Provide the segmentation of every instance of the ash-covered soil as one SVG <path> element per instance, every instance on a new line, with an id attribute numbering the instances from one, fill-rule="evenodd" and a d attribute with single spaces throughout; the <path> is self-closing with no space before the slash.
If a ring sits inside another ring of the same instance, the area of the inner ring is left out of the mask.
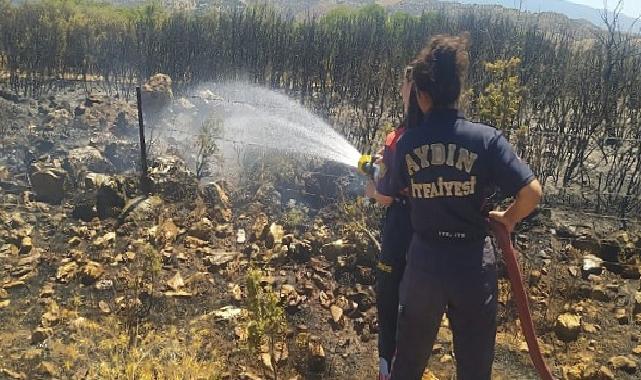
<path id="1" fill-rule="evenodd" d="M 377 373 L 377 326 L 374 290 L 379 210 L 356 197 L 361 181 L 351 168 L 270 153 L 250 154 L 230 173 L 198 181 L 191 166 L 175 152 L 157 152 L 150 157 L 151 195 L 140 193 L 136 103 L 94 92 L 71 91 L 36 100 L 27 100 L 1 92 L 0 205 L 0 379 L 228 378 L 235 379 L 282 378 L 317 379 L 372 379 Z M 641 243 L 639 225 L 554 207 L 539 212 L 520 226 L 515 239 L 545 359 L 560 379 L 638 379 L 641 356 L 641 292 L 639 286 Z M 247 332 L 253 318 L 248 312 L 246 279 L 249 269 L 261 271 L 261 285 L 275 294 L 287 320 L 286 332 L 274 356 L 266 346 L 252 351 Z M 501 281 L 495 379 L 535 379 L 505 276 Z M 454 379 L 451 334 L 444 320 L 425 378 Z"/>

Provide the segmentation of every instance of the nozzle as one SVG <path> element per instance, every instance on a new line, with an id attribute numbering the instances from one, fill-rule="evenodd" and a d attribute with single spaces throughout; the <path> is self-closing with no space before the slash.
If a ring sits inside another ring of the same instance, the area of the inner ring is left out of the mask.
<path id="1" fill-rule="evenodd" d="M 365 175 L 366 175 L 373 179 L 376 171 L 372 156 L 368 154 L 362 154 L 358 162 L 357 167 L 358 171 Z"/>

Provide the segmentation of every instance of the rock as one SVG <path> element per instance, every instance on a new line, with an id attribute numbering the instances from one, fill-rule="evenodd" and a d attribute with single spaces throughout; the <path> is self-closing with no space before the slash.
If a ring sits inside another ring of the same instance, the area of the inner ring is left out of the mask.
<path id="1" fill-rule="evenodd" d="M 251 237 L 252 241 L 259 240 L 263 239 L 267 231 L 268 221 L 267 215 L 263 213 L 259 213 L 256 218 L 251 228 Z"/>
<path id="2" fill-rule="evenodd" d="M 209 265 L 210 269 L 226 269 L 227 265 L 234 260 L 240 257 L 241 254 L 238 252 L 232 252 L 221 250 L 214 250 L 210 252 L 210 255 L 203 260 Z"/>
<path id="3" fill-rule="evenodd" d="M 118 220 L 125 221 L 131 221 L 135 223 L 139 223 L 147 221 L 153 221 L 156 217 L 160 209 L 162 209 L 164 202 L 159 196 L 141 197 L 143 196 L 132 199 L 127 202 L 120 215 Z"/>
<path id="4" fill-rule="evenodd" d="M 208 212 L 211 218 L 215 221 L 223 223 L 227 223 L 231 221 L 232 216 L 231 203 L 225 189 L 224 182 L 220 181 L 206 183 L 200 190 L 200 195 L 207 207 Z"/>
<path id="5" fill-rule="evenodd" d="M 32 251 L 33 246 L 31 238 L 27 236 L 22 239 L 20 244 L 19 253 L 21 255 L 26 255 Z"/>
<path id="6" fill-rule="evenodd" d="M 174 102 L 174 107 L 181 112 L 188 111 L 196 107 L 193 103 L 188 100 L 187 98 L 181 97 Z"/>
<path id="7" fill-rule="evenodd" d="M 104 235 L 95 239 L 92 243 L 93 246 L 97 249 L 104 249 L 113 246 L 116 240 L 116 234 L 114 231 L 110 231 Z"/>
<path id="8" fill-rule="evenodd" d="M 106 301 L 102 300 L 100 302 L 99 300 L 98 306 L 102 313 L 107 314 L 111 313 L 111 310 L 108 303 Z"/>
<path id="9" fill-rule="evenodd" d="M 290 284 L 283 284 L 280 290 L 280 294 L 281 298 L 285 298 L 291 295 L 296 295 L 298 294 L 294 286 Z"/>
<path id="10" fill-rule="evenodd" d="M 169 297 L 185 298 L 192 297 L 193 295 L 193 293 L 183 290 L 179 290 L 177 291 L 165 291 L 163 294 Z"/>
<path id="11" fill-rule="evenodd" d="M 265 244 L 266 248 L 271 249 L 276 245 L 281 245 L 284 235 L 284 231 L 283 227 L 273 222 L 270 226 L 265 239 Z"/>
<path id="12" fill-rule="evenodd" d="M 170 279 L 166 282 L 169 288 L 170 288 L 176 291 L 185 286 L 185 284 L 180 272 L 176 272 L 176 274 Z"/>
<path id="13" fill-rule="evenodd" d="M 89 108 L 90 108 L 97 104 L 101 104 L 104 103 L 104 99 L 99 95 L 95 94 L 91 94 L 85 99 L 84 106 L 84 107 Z"/>
<path id="14" fill-rule="evenodd" d="M 11 300 L 9 299 L 4 300 L 0 301 L 0 310 L 1 310 L 9 306 L 11 302 Z"/>
<path id="15" fill-rule="evenodd" d="M 186 249 L 187 248 L 195 249 L 202 248 L 206 248 L 209 246 L 209 242 L 196 238 L 192 236 L 187 236 L 184 241 Z"/>
<path id="16" fill-rule="evenodd" d="M 530 275 L 528 280 L 530 285 L 533 286 L 538 285 L 541 279 L 542 275 L 541 271 L 539 270 L 532 270 L 531 272 L 530 270 Z"/>
<path id="17" fill-rule="evenodd" d="M 631 259 L 628 263 L 624 265 L 620 274 L 622 278 L 627 279 L 637 280 L 641 278 L 641 258 L 636 257 Z"/>
<path id="18" fill-rule="evenodd" d="M 49 378 L 54 378 L 59 377 L 60 372 L 56 366 L 51 362 L 50 362 L 44 361 L 46 362 L 41 362 L 37 367 L 36 369 L 37 373 L 43 376 L 47 376 Z"/>
<path id="19" fill-rule="evenodd" d="M 615 380 L 615 376 L 614 375 L 607 367 L 603 366 L 601 366 L 598 371 L 598 375 L 597 379 L 600 380 Z"/>
<path id="20" fill-rule="evenodd" d="M 585 333 L 592 334 L 596 333 L 598 331 L 598 327 L 596 325 L 589 323 L 583 323 L 582 325 L 582 329 Z"/>
<path id="21" fill-rule="evenodd" d="M 264 379 L 260 376 L 248 371 L 242 371 L 239 376 L 240 380 L 262 380 Z"/>
<path id="22" fill-rule="evenodd" d="M 63 283 L 67 283 L 74 279 L 77 273 L 78 269 L 78 265 L 75 261 L 71 261 L 66 263 L 59 266 L 56 273 L 56 281 Z"/>
<path id="23" fill-rule="evenodd" d="M 237 231 L 236 238 L 236 243 L 239 244 L 244 244 L 246 241 L 246 233 L 244 229 L 240 229 Z"/>
<path id="24" fill-rule="evenodd" d="M 626 309 L 622 308 L 617 308 L 615 311 L 615 317 L 619 324 L 621 325 L 625 325 L 629 324 L 630 320 L 629 321 L 629 316 Z"/>
<path id="25" fill-rule="evenodd" d="M 82 283 L 85 285 L 90 285 L 95 283 L 103 274 L 104 270 L 101 264 L 93 261 L 88 261 L 81 269 L 81 274 L 80 278 Z"/>
<path id="26" fill-rule="evenodd" d="M 604 269 L 602 265 L 603 261 L 602 259 L 591 254 L 583 256 L 583 263 L 581 268 L 582 270 L 582 278 L 587 279 L 589 275 L 600 275 Z"/>
<path id="27" fill-rule="evenodd" d="M 105 146 L 104 154 L 106 158 L 114 167 L 117 172 L 123 172 L 135 170 L 140 159 L 140 153 L 138 145 L 132 142 L 119 140 L 115 142 L 110 143 Z M 137 134 L 137 129 L 130 128 L 123 131 L 131 131 Z M 120 132 L 121 136 L 126 133 Z"/>
<path id="28" fill-rule="evenodd" d="M 606 302 L 610 301 L 611 297 L 611 296 L 608 290 L 605 286 L 598 284 L 600 285 L 595 285 L 591 287 L 590 296 L 591 298 L 602 302 Z"/>
<path id="29" fill-rule="evenodd" d="M 558 338 L 565 342 L 570 342 L 576 340 L 578 336 L 581 329 L 581 317 L 576 315 L 568 314 L 562 314 L 557 318 L 555 326 L 555 332 Z"/>
<path id="30" fill-rule="evenodd" d="M 236 301 L 241 301 L 242 299 L 242 291 L 241 287 L 237 284 L 232 283 L 228 283 L 228 291 L 233 299 Z"/>
<path id="31" fill-rule="evenodd" d="M 97 173 L 89 173 L 85 173 L 84 176 L 83 187 L 84 185 L 85 190 L 92 191 L 96 191 L 104 183 L 108 182 L 112 178 L 108 175 Z"/>
<path id="32" fill-rule="evenodd" d="M 607 262 L 618 262 L 620 258 L 621 248 L 618 242 L 614 239 L 606 239 L 601 242 L 601 246 L 598 255 L 602 259 Z"/>
<path id="33" fill-rule="evenodd" d="M 7 379 L 16 380 L 25 380 L 28 378 L 27 377 L 24 373 L 20 372 L 16 372 L 5 368 L 1 368 L 3 369 L 0 369 L 0 375 L 7 378 Z"/>
<path id="34" fill-rule="evenodd" d="M 227 321 L 238 317 L 242 314 L 242 309 L 232 306 L 226 306 L 213 312 L 216 321 Z"/>
<path id="35" fill-rule="evenodd" d="M 104 173 L 113 173 L 115 169 L 112 164 L 108 161 L 98 149 L 92 146 L 84 146 L 84 147 L 73 149 L 69 151 L 64 163 L 64 166 L 69 172 L 74 181 L 79 181 L 85 172 Z"/>
<path id="36" fill-rule="evenodd" d="M 113 280 L 107 279 L 103 279 L 96 282 L 95 286 L 97 290 L 102 291 L 109 290 L 113 288 Z"/>
<path id="37" fill-rule="evenodd" d="M 66 109 L 57 109 L 48 113 L 45 126 L 44 126 L 46 130 L 54 130 L 58 129 L 63 128 L 69 125 L 72 119 L 70 112 Z"/>
<path id="38" fill-rule="evenodd" d="M 10 281 L 3 284 L 2 286 L 5 290 L 9 289 L 9 290 L 18 288 L 23 287 L 26 285 L 25 281 L 21 280 L 17 280 L 13 281 Z"/>
<path id="39" fill-rule="evenodd" d="M 330 312 L 334 323 L 337 324 L 342 321 L 343 314 L 343 310 L 342 308 L 335 305 L 330 306 Z"/>
<path id="40" fill-rule="evenodd" d="M 614 356 L 609 359 L 608 364 L 612 366 L 616 370 L 620 370 L 632 375 L 636 373 L 637 369 L 637 361 L 631 358 L 624 356 Z"/>
<path id="41" fill-rule="evenodd" d="M 158 226 L 156 233 L 155 239 L 158 246 L 163 247 L 167 245 L 172 245 L 175 241 L 180 232 L 178 228 L 171 218 L 163 220 Z"/>
<path id="42" fill-rule="evenodd" d="M 326 366 L 326 358 L 324 349 L 321 343 L 316 339 L 312 339 L 308 346 L 308 368 L 310 372 L 315 373 L 324 373 Z"/>
<path id="43" fill-rule="evenodd" d="M 562 366 L 563 378 L 566 380 L 614 380 L 614 376 L 607 368 L 602 366 L 599 368 L 592 367 L 585 363 L 581 363 L 573 366 Z"/>
<path id="44" fill-rule="evenodd" d="M 98 189 L 96 195 L 96 208 L 97 214 L 100 219 L 105 219 L 115 217 L 119 215 L 121 211 L 125 206 L 126 197 L 125 195 L 124 184 L 117 179 L 112 177 L 101 184 Z"/>
<path id="45" fill-rule="evenodd" d="M 46 283 L 42 288 L 40 292 L 40 298 L 52 298 L 55 293 L 55 291 L 53 285 L 49 283 Z"/>
<path id="46" fill-rule="evenodd" d="M 16 245 L 12 244 L 5 244 L 0 247 L 0 257 L 15 256 L 19 255 L 19 249 Z"/>
<path id="47" fill-rule="evenodd" d="M 373 285 L 375 282 L 375 275 L 373 269 L 370 267 L 360 266 L 356 266 L 355 279 L 357 283 L 365 285 Z"/>
<path id="48" fill-rule="evenodd" d="M 641 291 L 637 291 L 636 293 L 635 291 L 634 300 L 633 313 L 635 316 L 639 314 L 641 314 Z"/>
<path id="49" fill-rule="evenodd" d="M 86 222 L 90 222 L 97 214 L 95 211 L 94 207 L 96 203 L 96 198 L 94 194 L 88 193 L 81 193 L 76 196 L 73 201 L 74 207 L 72 213 L 72 217 L 75 219 L 81 220 Z"/>
<path id="50" fill-rule="evenodd" d="M 157 121 L 162 112 L 167 107 L 171 104 L 173 98 L 172 83 L 172 79 L 167 74 L 157 73 L 149 78 L 142 88 L 141 97 L 143 111 L 146 119 L 152 124 Z"/>
<path id="51" fill-rule="evenodd" d="M 348 254 L 351 247 L 341 239 L 335 241 L 334 242 L 323 245 L 321 250 L 321 254 L 325 256 L 326 259 L 332 261 L 336 261 L 339 256 L 343 256 Z"/>
<path id="52" fill-rule="evenodd" d="M 32 188 L 36 195 L 36 199 L 43 202 L 55 204 L 60 204 L 66 195 L 67 174 L 64 170 L 57 168 L 46 168 L 34 172 L 31 176 L 31 182 Z"/>
<path id="53" fill-rule="evenodd" d="M 202 218 L 201 220 L 193 224 L 190 228 L 188 234 L 201 240 L 205 241 L 209 241 L 211 237 L 214 227 L 213 223 L 207 218 Z"/>
<path id="54" fill-rule="evenodd" d="M 50 330 L 43 327 L 38 327 L 32 332 L 31 337 L 31 343 L 35 345 L 43 342 L 48 338 L 50 334 Z"/>
<path id="55" fill-rule="evenodd" d="M 295 262 L 299 263 L 303 263 L 308 261 L 311 259 L 313 250 L 311 242 L 308 240 L 304 240 L 300 241 L 294 239 L 288 246 L 288 253 Z"/>
<path id="56" fill-rule="evenodd" d="M 160 157 L 156 157 L 149 167 L 149 176 L 151 183 L 153 192 L 160 195 L 163 199 L 176 202 L 195 202 L 198 191 L 198 181 L 195 175 L 179 157 L 173 156 L 165 155 Z"/>

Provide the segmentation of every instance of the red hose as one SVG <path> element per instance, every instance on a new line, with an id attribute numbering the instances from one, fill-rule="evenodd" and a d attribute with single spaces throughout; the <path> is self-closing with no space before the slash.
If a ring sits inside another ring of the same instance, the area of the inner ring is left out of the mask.
<path id="1" fill-rule="evenodd" d="M 507 267 L 508 275 L 515 298 L 521 327 L 527 343 L 530 356 L 533 363 L 541 379 L 550 380 L 554 379 L 544 360 L 537 340 L 525 290 L 523 285 L 522 278 L 517 259 L 517 253 L 512 246 L 508 231 L 505 226 L 495 221 L 490 221 L 491 228 L 501 250 Z"/>

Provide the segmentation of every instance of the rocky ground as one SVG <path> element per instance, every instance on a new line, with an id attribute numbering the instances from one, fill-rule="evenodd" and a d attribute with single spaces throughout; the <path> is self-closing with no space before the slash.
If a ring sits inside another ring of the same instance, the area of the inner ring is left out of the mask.
<path id="1" fill-rule="evenodd" d="M 374 297 L 377 211 L 343 189 L 358 188 L 358 179 L 350 169 L 325 163 L 294 160 L 268 154 L 244 165 L 242 174 L 198 181 L 191 167 L 179 157 L 168 153 L 150 157 L 151 195 L 139 191 L 136 109 L 133 102 L 106 96 L 95 90 L 89 95 L 75 91 L 31 101 L 0 93 L 2 143 L 0 154 L 0 379 L 241 378 L 272 378 L 275 367 L 279 378 L 370 379 L 375 375 L 377 326 Z M 516 237 L 539 336 L 547 361 L 561 379 L 638 379 L 641 353 L 640 229 L 634 222 L 622 227 L 613 220 L 555 208 L 543 210 L 522 225 Z M 500 379 L 535 378 L 518 324 L 507 281 L 502 278 L 495 378 Z M 275 294 L 286 319 L 286 332 L 272 349 L 266 345 L 252 350 L 247 334 L 255 316 L 249 313 L 247 272 L 259 269 L 261 287 Z M 451 334 L 444 320 L 426 378 L 453 379 Z M 168 94 L 154 98 L 163 107 L 169 100 Z"/>

